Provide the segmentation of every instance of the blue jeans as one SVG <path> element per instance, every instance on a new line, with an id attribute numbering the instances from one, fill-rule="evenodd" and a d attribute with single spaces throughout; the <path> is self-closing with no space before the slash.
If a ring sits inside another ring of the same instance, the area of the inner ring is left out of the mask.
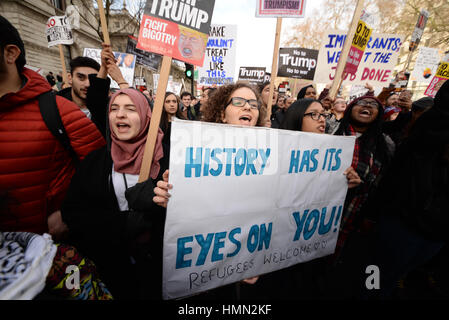
<path id="1" fill-rule="evenodd" d="M 381 217 L 379 226 L 380 236 L 376 251 L 376 262 L 379 263 L 380 277 L 380 298 L 386 299 L 390 298 L 395 288 L 397 281 L 414 269 L 424 264 L 437 255 L 446 242 L 431 240 L 426 238 L 410 228 L 398 217 L 395 216 Z"/>

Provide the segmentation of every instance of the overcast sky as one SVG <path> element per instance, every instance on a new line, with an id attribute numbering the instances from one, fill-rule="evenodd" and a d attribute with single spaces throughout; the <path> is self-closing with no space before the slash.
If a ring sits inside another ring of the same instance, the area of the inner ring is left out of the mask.
<path id="1" fill-rule="evenodd" d="M 256 0 L 215 0 L 215 6 L 211 24 L 237 24 L 236 59 L 236 69 L 235 73 L 236 77 L 240 66 L 249 66 L 266 67 L 267 72 L 271 72 L 276 26 L 276 18 L 255 18 Z M 301 19 L 284 18 L 282 21 L 281 42 L 285 39 L 286 31 L 292 24 Z M 322 0 L 307 0 L 306 5 L 305 17 L 321 4 Z"/>

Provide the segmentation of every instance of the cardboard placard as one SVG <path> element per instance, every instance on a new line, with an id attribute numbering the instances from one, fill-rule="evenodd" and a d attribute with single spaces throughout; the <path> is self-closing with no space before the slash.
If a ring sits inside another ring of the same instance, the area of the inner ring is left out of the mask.
<path id="1" fill-rule="evenodd" d="M 203 66 L 198 68 L 198 84 L 204 86 L 229 84 L 235 82 L 234 81 L 236 46 L 237 32 L 237 25 L 219 24 L 221 25 L 211 25 L 206 50 L 205 58 Z"/>
<path id="2" fill-rule="evenodd" d="M 238 80 L 241 81 L 247 81 L 252 84 L 259 84 L 264 82 L 266 68 L 264 67 L 240 67 L 239 70 L 239 76 Z"/>
<path id="3" fill-rule="evenodd" d="M 303 18 L 305 14 L 305 10 L 306 0 L 256 0 L 256 17 L 271 17 L 294 18 Z"/>
<path id="4" fill-rule="evenodd" d="M 180 1 L 147 0 L 140 27 L 137 48 L 173 58 L 193 65 L 202 66 L 204 57 L 215 0 L 201 1 L 193 0 L 184 2 Z"/>
<path id="5" fill-rule="evenodd" d="M 46 26 L 46 30 L 45 32 L 48 43 L 48 47 L 49 47 L 61 44 L 69 45 L 73 44 L 73 37 L 70 25 L 69 20 L 66 16 L 53 16 L 48 19 Z"/>
<path id="6" fill-rule="evenodd" d="M 279 48 L 279 58 L 278 71 L 277 75 L 280 77 L 285 77 L 301 79 L 313 80 L 314 78 L 318 57 L 318 50 L 299 48 Z"/>
<path id="7" fill-rule="evenodd" d="M 173 185 L 168 203 L 164 236 L 163 263 L 163 299 L 171 299 L 190 295 L 328 255 L 334 252 L 348 184 L 343 173 L 351 164 L 356 136 L 347 137 L 254 127 L 234 126 L 182 120 L 172 121 L 169 183 Z"/>

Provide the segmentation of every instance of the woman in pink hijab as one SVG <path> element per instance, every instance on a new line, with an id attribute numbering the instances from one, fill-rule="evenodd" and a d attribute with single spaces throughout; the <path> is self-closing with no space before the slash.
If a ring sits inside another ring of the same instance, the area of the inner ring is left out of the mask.
<path id="1" fill-rule="evenodd" d="M 128 88 L 116 91 L 111 97 L 108 107 L 109 132 L 106 136 L 108 142 L 106 146 L 91 153 L 81 162 L 73 178 L 61 211 L 63 220 L 69 229 L 66 241 L 74 245 L 96 263 L 101 277 L 111 291 L 114 298 L 150 298 L 159 294 L 154 286 L 154 276 L 158 270 L 157 263 L 152 260 L 154 243 L 160 244 L 162 212 L 153 202 L 155 184 L 153 180 L 157 178 L 160 170 L 159 160 L 163 157 L 162 144 L 163 132 L 159 129 L 150 172 L 150 178 L 142 183 L 138 183 L 148 131 L 152 114 L 147 98 L 136 89 Z M 145 278 L 152 273 L 153 279 Z M 152 281 L 153 285 L 147 285 Z"/>

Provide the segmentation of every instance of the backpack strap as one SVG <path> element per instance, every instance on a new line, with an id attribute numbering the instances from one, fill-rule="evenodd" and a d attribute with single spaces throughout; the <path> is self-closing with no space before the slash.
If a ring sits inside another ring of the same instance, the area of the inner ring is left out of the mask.
<path id="1" fill-rule="evenodd" d="M 71 157 L 77 162 L 79 161 L 78 157 L 76 153 L 70 144 L 70 140 L 67 134 L 60 115 L 59 110 L 56 103 L 56 97 L 54 91 L 49 91 L 42 94 L 38 97 L 39 106 L 41 114 L 45 123 L 47 127 L 50 131 L 57 139 L 62 145 L 64 149 L 68 151 Z"/>

